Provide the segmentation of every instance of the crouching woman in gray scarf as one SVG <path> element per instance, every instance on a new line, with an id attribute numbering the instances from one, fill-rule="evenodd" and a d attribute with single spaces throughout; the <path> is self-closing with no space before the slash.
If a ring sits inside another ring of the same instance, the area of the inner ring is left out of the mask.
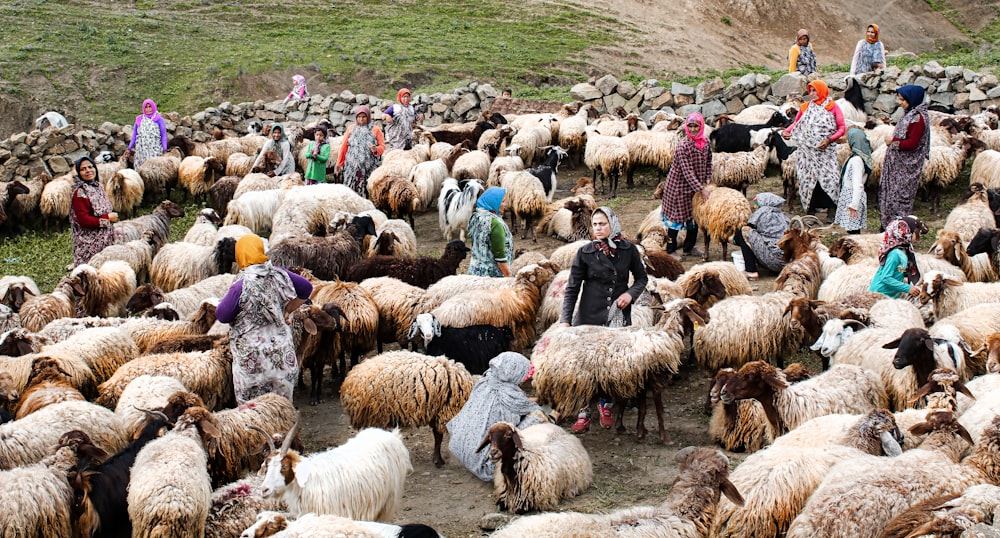
<path id="1" fill-rule="evenodd" d="M 527 397 L 519 385 L 529 379 L 533 369 L 529 361 L 524 355 L 514 352 L 504 352 L 491 360 L 489 368 L 475 385 L 468 400 L 461 410 L 447 425 L 450 438 L 448 447 L 452 455 L 481 480 L 492 482 L 495 464 L 489 459 L 487 450 L 476 451 L 492 425 L 498 422 L 509 422 L 522 429 L 542 421 L 541 408 Z"/>

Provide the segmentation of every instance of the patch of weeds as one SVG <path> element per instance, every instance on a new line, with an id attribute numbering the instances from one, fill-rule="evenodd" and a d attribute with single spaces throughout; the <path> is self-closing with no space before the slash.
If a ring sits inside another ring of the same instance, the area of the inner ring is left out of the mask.
<path id="1" fill-rule="evenodd" d="M 725 15 L 724 14 L 721 18 L 721 22 L 728 26 L 732 26 L 732 21 L 729 16 Z"/>

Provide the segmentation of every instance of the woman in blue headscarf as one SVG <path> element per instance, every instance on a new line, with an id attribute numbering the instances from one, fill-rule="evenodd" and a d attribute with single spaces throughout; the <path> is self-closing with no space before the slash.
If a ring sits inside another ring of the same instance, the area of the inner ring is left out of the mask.
<path id="1" fill-rule="evenodd" d="M 897 89 L 897 101 L 906 112 L 898 121 L 896 127 L 887 143 L 887 148 L 879 188 L 879 196 L 882 228 L 885 229 L 894 219 L 911 214 L 920 177 L 925 161 L 929 157 L 930 143 L 928 107 L 924 100 L 924 89 L 916 85 L 907 85 Z"/>
<path id="2" fill-rule="evenodd" d="M 506 189 L 499 187 L 490 187 L 479 197 L 475 211 L 469 220 L 468 229 L 471 242 L 471 257 L 468 274 L 477 276 L 506 277 L 511 276 L 510 265 L 513 258 L 513 245 L 510 232 L 502 217 L 505 204 Z"/>

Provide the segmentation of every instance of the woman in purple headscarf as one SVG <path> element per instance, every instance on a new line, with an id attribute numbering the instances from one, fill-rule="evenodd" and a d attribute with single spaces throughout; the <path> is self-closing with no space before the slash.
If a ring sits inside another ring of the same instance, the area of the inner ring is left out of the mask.
<path id="1" fill-rule="evenodd" d="M 131 156 L 133 161 L 133 169 L 138 169 L 141 164 L 151 157 L 160 156 L 167 148 L 167 139 L 165 123 L 162 117 L 157 111 L 155 101 L 148 99 L 143 102 L 142 109 L 143 113 L 137 116 L 133 127 L 131 141 L 128 148 L 128 152 Z"/>

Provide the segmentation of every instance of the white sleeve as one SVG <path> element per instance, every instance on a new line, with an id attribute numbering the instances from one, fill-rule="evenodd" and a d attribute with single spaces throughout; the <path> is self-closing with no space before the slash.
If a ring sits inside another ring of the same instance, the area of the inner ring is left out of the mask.
<path id="1" fill-rule="evenodd" d="M 864 192 L 864 185 L 866 178 L 863 161 L 859 156 L 852 156 L 847 163 L 847 169 L 845 175 L 845 179 L 851 182 L 851 200 L 849 204 L 849 208 L 860 210 L 861 197 Z"/>
<path id="2" fill-rule="evenodd" d="M 852 58 L 850 70 L 850 75 L 852 76 L 856 75 L 857 65 L 859 57 L 862 44 L 862 41 L 858 41 Z"/>

